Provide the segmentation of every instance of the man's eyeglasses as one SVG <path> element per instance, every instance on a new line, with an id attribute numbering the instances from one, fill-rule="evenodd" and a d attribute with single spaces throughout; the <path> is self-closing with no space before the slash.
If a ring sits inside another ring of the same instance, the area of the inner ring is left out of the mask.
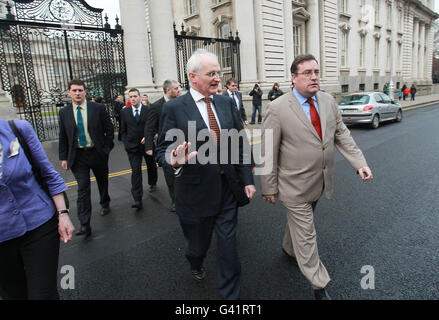
<path id="1" fill-rule="evenodd" d="M 203 74 L 204 75 L 211 78 L 217 77 L 221 78 L 222 74 L 222 72 L 209 72 L 211 73 Z M 201 74 L 196 74 L 199 75 Z"/>
<path id="2" fill-rule="evenodd" d="M 311 78 L 314 73 L 316 77 L 319 77 L 320 73 L 320 71 L 318 70 L 314 71 L 314 72 L 309 70 L 307 71 L 306 71 L 302 73 L 297 73 L 297 75 L 302 75 L 306 77 L 307 78 Z"/>

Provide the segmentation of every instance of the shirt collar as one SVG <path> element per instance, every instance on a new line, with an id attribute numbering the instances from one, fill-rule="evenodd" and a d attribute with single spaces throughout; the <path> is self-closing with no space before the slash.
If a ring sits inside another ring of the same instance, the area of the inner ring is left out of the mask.
<path id="1" fill-rule="evenodd" d="M 81 105 L 79 105 L 79 106 L 80 108 L 85 110 L 87 105 L 87 101 L 85 99 Z M 76 109 L 77 109 L 78 105 L 74 104 L 73 104 L 75 108 Z"/>
<path id="2" fill-rule="evenodd" d="M 165 102 L 168 102 L 170 100 L 165 94 L 164 96 Z"/>
<path id="3" fill-rule="evenodd" d="M 204 99 L 206 97 L 196 90 L 192 88 L 190 88 L 190 93 L 192 96 L 195 102 L 199 102 L 199 101 Z M 213 95 L 208 96 L 212 99 L 213 99 Z"/>
<path id="4" fill-rule="evenodd" d="M 307 98 L 303 96 L 294 88 L 293 87 L 293 92 L 300 104 L 301 105 L 302 105 L 306 102 L 308 98 Z M 317 102 L 316 97 L 314 96 L 312 97 L 311 98 L 315 101 L 313 102 Z"/>
<path id="5" fill-rule="evenodd" d="M 232 97 L 233 92 L 228 89 L 227 90 L 227 91 L 230 97 L 231 95 Z"/>

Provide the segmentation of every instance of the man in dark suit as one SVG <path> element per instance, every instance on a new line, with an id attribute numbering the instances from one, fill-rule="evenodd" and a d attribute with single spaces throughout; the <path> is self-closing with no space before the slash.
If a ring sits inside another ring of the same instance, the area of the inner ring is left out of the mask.
<path id="1" fill-rule="evenodd" d="M 157 168 L 154 156 L 145 154 L 145 143 L 144 130 L 147 117 L 149 110 L 147 106 L 141 104 L 141 96 L 138 89 L 132 88 L 129 93 L 130 106 L 121 110 L 121 130 L 122 140 L 124 144 L 132 170 L 131 181 L 132 186 L 131 191 L 134 201 L 132 207 L 138 210 L 143 209 L 142 197 L 143 199 L 143 192 L 142 171 L 141 167 L 143 157 L 147 165 L 148 181 L 150 187 L 149 191 L 151 192 L 155 191 L 158 177 L 157 174 Z"/>
<path id="2" fill-rule="evenodd" d="M 159 126 L 161 113 L 163 104 L 170 100 L 180 96 L 180 86 L 178 82 L 174 80 L 166 80 L 163 85 L 164 96 L 149 107 L 149 111 L 147 117 L 145 128 L 145 151 L 148 156 L 154 156 L 155 144 L 154 140 L 156 135 L 159 131 Z M 163 168 L 163 172 L 168 189 L 169 193 L 172 203 L 170 210 L 171 212 L 175 212 L 175 205 L 174 182 L 174 172 L 168 168 Z"/>
<path id="3" fill-rule="evenodd" d="M 218 249 L 217 260 L 217 278 L 220 297 L 224 299 L 239 299 L 241 284 L 241 270 L 236 243 L 237 214 L 238 206 L 247 204 L 256 191 L 250 166 L 248 142 L 244 138 L 232 149 L 239 152 L 239 161 L 232 165 L 231 157 L 231 138 L 226 136 L 232 129 L 239 130 L 241 125 L 231 99 L 216 94 L 221 73 L 217 57 L 213 54 L 201 49 L 196 51 L 188 61 L 187 68 L 191 86 L 190 92 L 183 96 L 174 99 L 164 104 L 161 117 L 157 154 L 157 158 L 162 165 L 175 170 L 175 192 L 176 210 L 183 232 L 188 244 L 186 256 L 190 263 L 192 277 L 200 282 L 207 276 L 203 266 L 203 261 L 209 248 L 213 231 L 215 228 Z M 193 145 L 196 151 L 190 152 Z"/>
<path id="4" fill-rule="evenodd" d="M 96 178 L 100 195 L 101 215 L 103 216 L 109 213 L 110 209 L 109 207 L 110 199 L 108 192 L 108 160 L 109 154 L 114 145 L 113 141 L 114 137 L 114 128 L 109 116 L 104 105 L 92 102 L 87 102 L 85 98 L 87 93 L 83 80 L 72 80 L 69 84 L 68 94 L 72 100 L 72 103 L 61 109 L 59 113 L 60 130 L 59 137 L 59 158 L 61 162 L 61 166 L 65 170 L 71 169 L 78 183 L 78 197 L 77 202 L 78 218 L 81 224 L 81 229 L 75 234 L 84 235 L 87 239 L 91 234 L 90 220 L 91 218 L 91 199 L 90 176 L 90 169 L 92 170 Z"/>
<path id="5" fill-rule="evenodd" d="M 238 115 L 240 119 L 243 124 L 248 125 L 248 122 L 245 109 L 243 103 L 242 94 L 238 90 L 237 82 L 233 77 L 226 82 L 226 86 L 224 86 L 228 89 L 223 92 L 223 95 L 231 98 L 233 103 L 237 111 Z"/>

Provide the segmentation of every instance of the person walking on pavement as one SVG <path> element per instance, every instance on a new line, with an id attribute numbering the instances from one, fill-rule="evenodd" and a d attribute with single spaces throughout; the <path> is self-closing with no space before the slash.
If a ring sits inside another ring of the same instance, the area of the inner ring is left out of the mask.
<path id="1" fill-rule="evenodd" d="M 417 90 L 415 84 L 412 84 L 412 85 L 410 89 L 411 97 L 411 101 L 415 101 L 415 97 Z"/>
<path id="2" fill-rule="evenodd" d="M 223 94 L 224 96 L 228 96 L 233 99 L 232 100 L 234 106 L 237 111 L 239 118 L 243 124 L 248 125 L 248 122 L 244 105 L 243 106 L 243 101 L 241 92 L 238 91 L 238 85 L 237 87 L 238 82 L 234 78 L 230 78 L 226 83 L 226 89 Z"/>
<path id="3" fill-rule="evenodd" d="M 278 83 L 274 83 L 272 90 L 269 91 L 268 98 L 271 101 L 273 101 L 284 94 L 282 90 L 279 89 L 279 87 Z"/>
<path id="4" fill-rule="evenodd" d="M 145 126 L 149 111 L 149 108 L 141 103 L 141 96 L 138 89 L 134 88 L 129 90 L 129 99 L 132 106 L 122 109 L 121 114 L 121 130 L 122 138 L 128 157 L 132 171 L 131 180 L 131 191 L 134 201 L 132 207 L 140 211 L 143 207 L 142 199 L 143 197 L 142 160 L 144 158 L 147 165 L 148 183 L 150 187 L 148 192 L 154 192 L 156 189 L 156 184 L 158 179 L 156 162 L 154 156 L 145 153 Z"/>
<path id="5" fill-rule="evenodd" d="M 149 107 L 149 111 L 147 115 L 146 124 L 144 129 L 145 143 L 145 151 L 148 156 L 154 156 L 155 152 L 155 144 L 154 140 L 157 133 L 158 134 L 160 130 L 160 120 L 163 104 L 170 100 L 180 96 L 180 86 L 178 82 L 174 80 L 166 80 L 163 84 L 164 96 Z M 175 213 L 175 205 L 174 182 L 174 171 L 166 167 L 163 167 L 163 171 L 165 179 L 168 189 L 170 197 L 172 202 L 170 211 Z"/>
<path id="6" fill-rule="evenodd" d="M 59 299 L 57 288 L 57 281 L 60 239 L 65 243 L 71 240 L 74 230 L 63 195 L 67 188 L 59 173 L 52 166 L 32 126 L 26 120 L 13 120 L 17 131 L 24 141 L 23 145 L 27 145 L 32 164 L 29 160 L 25 150 L 7 120 L 0 120 L 0 298 L 7 300 L 40 300 Z M 37 168 L 48 191 L 43 190 L 33 172 L 33 167 Z"/>
<path id="7" fill-rule="evenodd" d="M 120 128 L 120 113 L 123 108 L 124 108 L 125 104 L 123 95 L 118 95 L 113 103 L 113 113 L 115 118 L 118 125 L 118 140 L 121 141 Z"/>
<path id="8" fill-rule="evenodd" d="M 73 102 L 59 111 L 59 159 L 64 170 L 71 169 L 78 184 L 77 213 L 81 226 L 76 235 L 84 235 L 87 239 L 91 234 L 90 222 L 92 210 L 91 199 L 90 170 L 92 170 L 96 178 L 100 195 L 101 215 L 105 217 L 110 211 L 110 197 L 108 191 L 108 161 L 110 152 L 114 146 L 114 127 L 104 105 L 93 102 L 87 102 L 85 98 L 87 93 L 83 80 L 75 79 L 69 83 L 67 92 Z"/>
<path id="9" fill-rule="evenodd" d="M 256 85 L 255 83 L 253 90 L 248 94 L 253 97 L 252 100 L 252 107 L 253 107 L 251 120 L 250 124 L 255 124 L 256 116 L 256 112 L 258 112 L 258 123 L 259 125 L 262 121 L 262 98 L 263 92 L 257 83 Z"/>
<path id="10" fill-rule="evenodd" d="M 221 72 L 217 56 L 204 50 L 200 49 L 193 53 L 187 64 L 188 75 L 191 85 L 190 91 L 186 94 L 169 101 L 163 105 L 157 151 L 159 162 L 175 171 L 175 192 L 176 210 L 187 244 L 186 257 L 190 263 L 192 277 L 198 281 L 205 280 L 206 274 L 203 263 L 211 242 L 212 234 L 215 229 L 217 237 L 217 280 L 220 297 L 224 299 L 239 299 L 241 287 L 241 270 L 236 241 L 238 207 L 247 204 L 256 191 L 251 170 L 248 149 L 245 145 L 246 141 L 238 144 L 239 164 L 231 164 L 231 141 L 221 141 L 225 135 L 221 135 L 220 131 L 239 130 L 242 126 L 232 100 L 224 95 L 216 95 Z M 197 136 L 207 131 L 207 141 L 189 141 L 192 124 Z M 177 129 L 181 138 L 171 141 L 165 138 Z M 209 145 L 209 153 L 214 152 L 212 161 L 201 157 L 206 156 L 204 144 Z M 203 154 L 197 157 L 197 152 L 204 149 Z"/>
<path id="11" fill-rule="evenodd" d="M 319 257 L 314 222 L 314 212 L 318 201 L 324 190 L 329 199 L 333 193 L 333 169 L 334 146 L 338 149 L 364 181 L 372 180 L 373 176 L 360 149 L 358 148 L 349 131 L 343 122 L 335 101 L 331 95 L 320 91 L 319 65 L 313 55 L 305 54 L 296 57 L 291 67 L 292 81 L 295 87 L 290 92 L 270 103 L 263 124 L 262 149 L 266 159 L 265 167 L 272 168 L 271 172 L 261 176 L 261 192 L 264 199 L 273 205 L 278 197 L 286 209 L 287 221 L 282 248 L 284 253 L 296 260 L 301 271 L 312 285 L 316 299 L 330 299 L 326 287 L 330 281 L 328 273 Z M 273 141 L 264 141 L 268 130 L 273 134 Z"/>

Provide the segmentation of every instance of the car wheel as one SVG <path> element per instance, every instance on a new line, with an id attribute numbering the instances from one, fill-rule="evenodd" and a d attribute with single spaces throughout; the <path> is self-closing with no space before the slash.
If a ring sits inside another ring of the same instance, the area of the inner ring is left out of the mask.
<path id="1" fill-rule="evenodd" d="M 401 122 L 403 117 L 402 110 L 398 110 L 397 114 L 396 115 L 395 122 Z"/>
<path id="2" fill-rule="evenodd" d="M 377 129 L 379 127 L 380 119 L 378 114 L 375 114 L 372 119 L 371 126 L 372 129 Z"/>

